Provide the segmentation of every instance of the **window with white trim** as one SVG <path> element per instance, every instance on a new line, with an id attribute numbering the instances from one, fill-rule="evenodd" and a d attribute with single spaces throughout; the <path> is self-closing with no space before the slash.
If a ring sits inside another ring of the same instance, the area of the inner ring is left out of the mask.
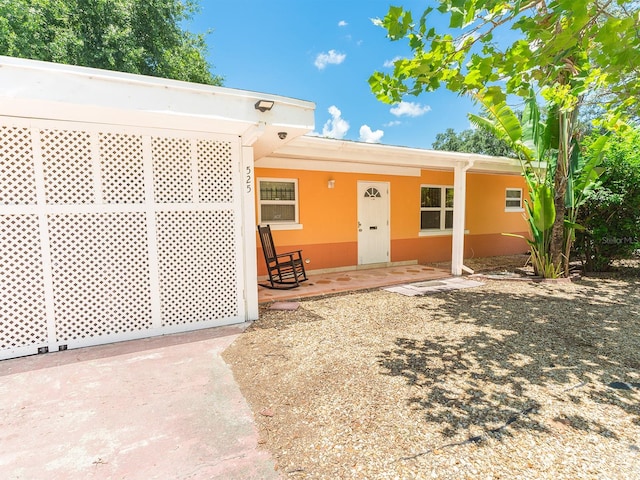
<path id="1" fill-rule="evenodd" d="M 453 197 L 454 191 L 453 187 L 439 186 L 421 186 L 420 225 L 420 229 L 429 231 L 453 229 Z"/>
<path id="2" fill-rule="evenodd" d="M 273 225 L 284 224 L 298 224 L 298 184 L 297 179 L 285 179 L 263 178 L 258 180 L 259 201 L 258 212 L 260 224 L 269 224 Z"/>
<path id="3" fill-rule="evenodd" d="M 505 211 L 523 211 L 522 196 L 522 189 L 516 188 L 507 188 L 505 192 Z"/>

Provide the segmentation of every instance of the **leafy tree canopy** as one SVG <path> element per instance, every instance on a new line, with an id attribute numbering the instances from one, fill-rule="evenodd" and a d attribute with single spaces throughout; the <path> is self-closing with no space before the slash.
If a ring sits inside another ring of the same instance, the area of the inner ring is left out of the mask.
<path id="1" fill-rule="evenodd" d="M 508 145 L 483 129 L 467 129 L 457 134 L 451 127 L 443 133 L 438 133 L 435 140 L 431 146 L 436 150 L 441 150 L 458 152 L 473 153 L 486 155 L 514 157 L 515 153 Z"/>
<path id="2" fill-rule="evenodd" d="M 197 10 L 197 4 L 190 1 L 170 0 L 6 0 L 0 3 L 0 54 L 4 55 L 99 68 L 214 85 L 222 85 L 221 77 L 212 75 L 206 56 L 206 47 L 204 35 L 190 33 L 182 29 L 181 23 L 190 18 Z"/>
<path id="3" fill-rule="evenodd" d="M 411 12 L 399 7 L 391 7 L 384 19 L 379 21 L 391 40 L 407 39 L 413 57 L 395 61 L 393 74 L 374 72 L 369 81 L 372 90 L 380 100 L 392 103 L 400 101 L 405 95 L 433 91 L 443 86 L 455 92 L 471 94 L 487 109 L 496 113 L 506 111 L 508 94 L 529 98 L 532 92 L 542 95 L 557 120 L 550 130 L 556 144 L 549 146 L 548 154 L 556 156 L 552 189 L 556 213 L 548 253 L 552 264 L 557 266 L 564 262 L 564 274 L 568 275 L 568 253 L 573 237 L 572 219 L 565 217 L 565 198 L 572 180 L 572 160 L 577 153 L 580 108 L 585 106 L 585 98 L 590 97 L 606 116 L 599 122 L 610 127 L 624 126 L 623 118 L 640 118 L 640 75 L 640 2 L 619 0 L 438 0 L 437 12 L 429 6 L 416 22 Z M 430 19 L 438 13 L 449 18 L 449 29 L 437 32 Z"/>
<path id="4" fill-rule="evenodd" d="M 449 29 L 440 33 L 429 23 L 436 11 L 428 7 L 416 22 L 411 11 L 392 6 L 380 24 L 387 30 L 387 36 L 392 40 L 407 39 L 414 57 L 397 60 L 392 75 L 376 71 L 369 80 L 372 90 L 381 100 L 393 103 L 401 100 L 404 95 L 437 90 L 441 85 L 455 92 L 470 93 L 489 90 L 495 95 L 514 94 L 527 98 L 530 88 L 540 88 L 546 100 L 568 111 L 572 111 L 589 91 L 599 90 L 599 95 L 594 100 L 613 114 L 627 113 L 638 118 L 640 106 L 635 99 L 640 92 L 640 3 L 636 1 L 612 0 L 520 0 L 516 1 L 484 0 L 439 0 L 437 11 L 449 17 Z M 456 37 L 451 34 L 456 31 L 462 32 Z M 504 41 L 515 37 L 511 44 Z"/>

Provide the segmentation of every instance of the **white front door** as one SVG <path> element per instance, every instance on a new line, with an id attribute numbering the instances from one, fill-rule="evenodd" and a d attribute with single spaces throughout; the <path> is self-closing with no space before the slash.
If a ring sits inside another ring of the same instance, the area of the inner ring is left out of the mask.
<path id="1" fill-rule="evenodd" d="M 362 265 L 389 262 L 390 256 L 389 193 L 389 182 L 370 182 L 358 181 L 358 264 Z"/>

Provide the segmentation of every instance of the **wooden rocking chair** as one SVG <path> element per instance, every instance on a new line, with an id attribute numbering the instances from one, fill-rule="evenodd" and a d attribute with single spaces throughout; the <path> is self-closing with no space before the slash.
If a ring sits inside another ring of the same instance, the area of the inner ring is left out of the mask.
<path id="1" fill-rule="evenodd" d="M 258 230 L 264 254 L 266 264 L 269 276 L 269 284 L 264 283 L 259 285 L 273 289 L 289 289 L 298 287 L 300 283 L 307 280 L 304 264 L 300 250 L 279 254 L 277 255 L 269 224 L 266 227 L 258 226 Z"/>

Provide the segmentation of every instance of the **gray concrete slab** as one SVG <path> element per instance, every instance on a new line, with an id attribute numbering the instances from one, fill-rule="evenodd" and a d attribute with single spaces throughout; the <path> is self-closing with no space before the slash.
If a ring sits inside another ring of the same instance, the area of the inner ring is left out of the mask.
<path id="1" fill-rule="evenodd" d="M 242 331 L 246 325 L 240 325 L 54 353 L 0 362 L 0 479 L 78 478 L 94 479 L 278 479 L 273 460 L 267 452 L 258 448 L 258 435 L 251 412 L 234 379 L 231 371 L 219 355 Z"/>

